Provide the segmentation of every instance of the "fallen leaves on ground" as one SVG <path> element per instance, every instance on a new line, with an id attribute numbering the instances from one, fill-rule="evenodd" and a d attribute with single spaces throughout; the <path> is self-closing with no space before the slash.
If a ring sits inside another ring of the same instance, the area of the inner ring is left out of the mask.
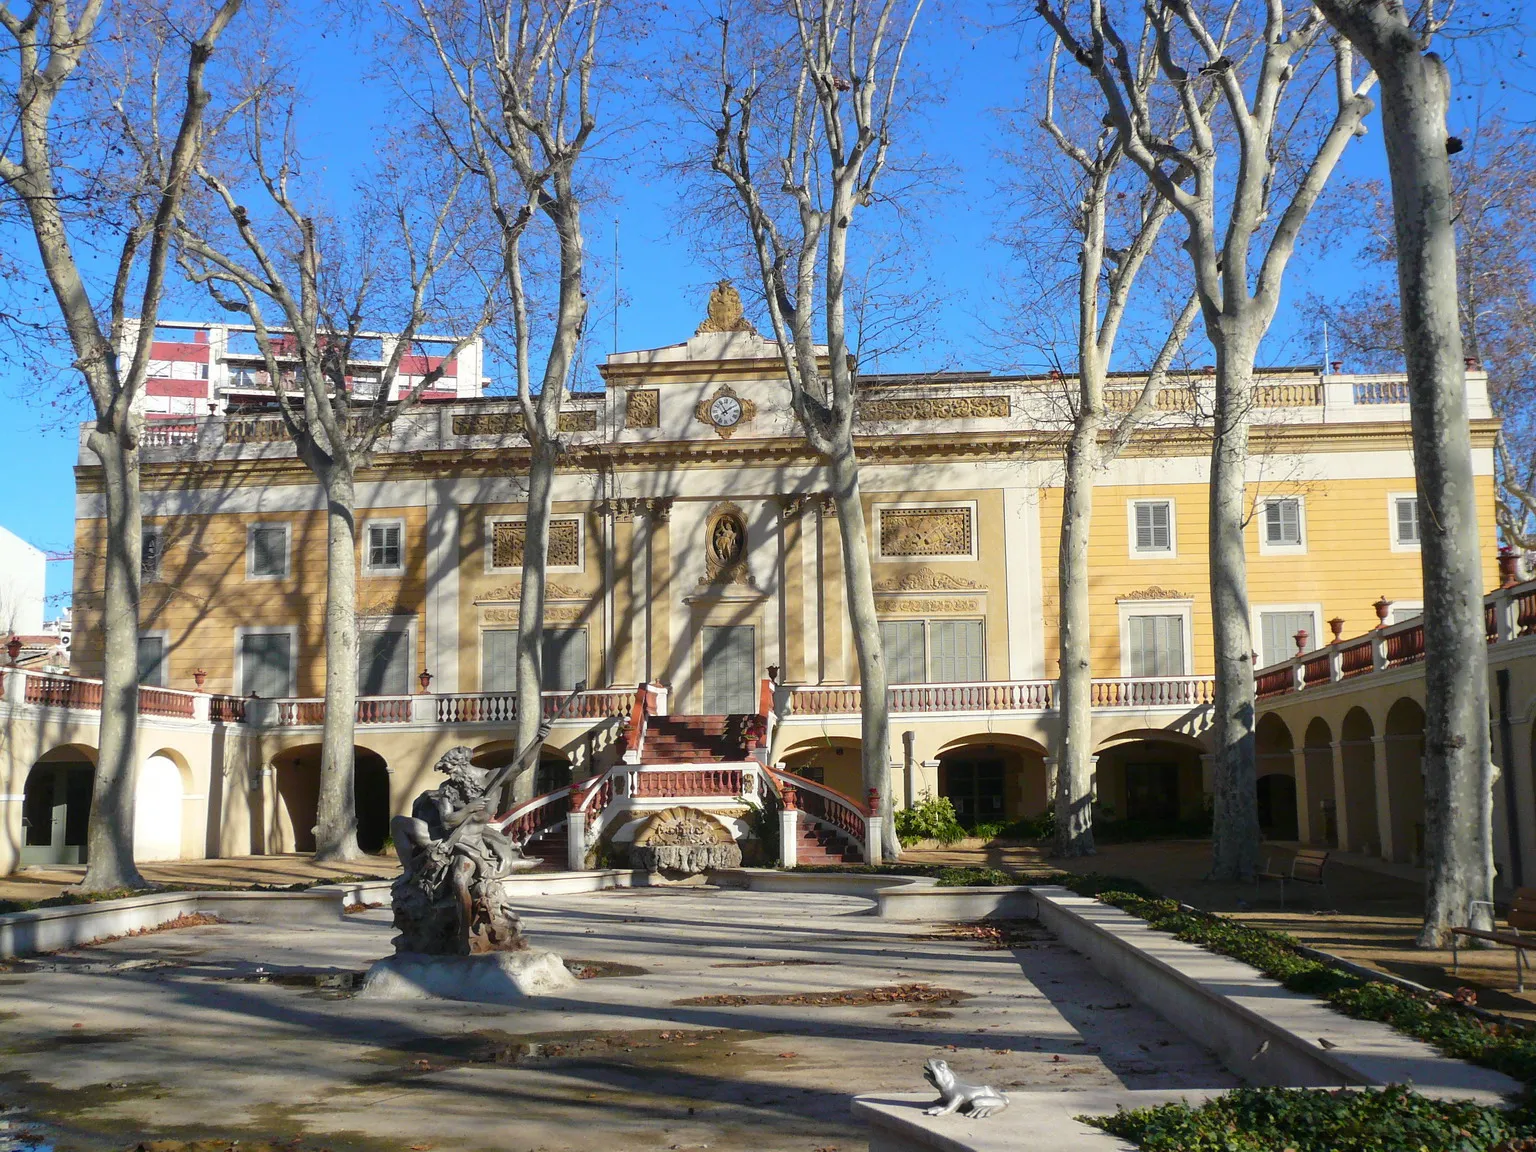
<path id="1" fill-rule="evenodd" d="M 739 994 L 721 994 L 688 998 L 674 1001 L 674 1006 L 766 1006 L 841 1007 L 912 1003 L 927 1004 L 953 1004 L 970 997 L 971 993 L 920 983 L 905 983 L 869 988 L 832 991 L 745 995 Z"/>

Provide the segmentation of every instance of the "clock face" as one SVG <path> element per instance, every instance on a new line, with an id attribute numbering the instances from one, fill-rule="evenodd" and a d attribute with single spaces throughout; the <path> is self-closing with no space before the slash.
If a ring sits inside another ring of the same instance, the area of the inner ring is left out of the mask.
<path id="1" fill-rule="evenodd" d="M 742 418 L 742 406 L 739 400 L 733 396 L 725 395 L 716 397 L 709 408 L 709 414 L 712 422 L 718 426 L 727 427 L 735 425 Z"/>

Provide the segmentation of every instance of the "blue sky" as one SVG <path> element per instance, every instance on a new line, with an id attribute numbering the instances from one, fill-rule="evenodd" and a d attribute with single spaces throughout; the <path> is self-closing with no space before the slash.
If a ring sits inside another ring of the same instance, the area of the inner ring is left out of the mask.
<path id="1" fill-rule="evenodd" d="M 938 288 L 933 337 L 883 369 L 917 369 L 943 364 L 1041 370 L 1038 355 L 1020 354 L 1006 365 L 985 341 L 999 310 L 991 285 L 1007 274 L 1008 253 L 995 239 L 1005 224 L 999 185 L 1007 176 L 996 154 L 1003 141 L 997 111 L 1026 102 L 1029 67 L 1039 42 L 1038 25 L 989 30 L 995 10 L 961 3 L 930 10 L 920 53 L 922 81 L 935 97 L 914 131 L 924 149 L 953 174 L 922 216 L 923 245 L 916 262 Z M 674 178 L 649 167 L 644 146 L 633 146 L 613 184 L 614 200 L 587 213 L 593 301 L 590 324 L 600 353 L 612 342 L 613 224 L 620 224 L 622 305 L 618 318 L 618 344 L 623 349 L 657 346 L 686 338 L 700 320 L 714 272 L 698 241 L 680 221 Z M 0 513 L 0 523 L 46 550 L 64 550 L 72 546 L 76 419 L 61 420 L 56 397 L 38 397 L 35 372 L 0 344 L 0 395 L 10 432 L 10 450 L 0 455 L 0 491 L 11 494 Z M 373 68 L 355 33 L 315 23 L 295 33 L 294 56 L 304 63 L 300 83 L 309 101 L 301 132 L 306 155 L 327 167 L 329 192 L 344 206 L 354 172 L 370 163 L 374 140 L 389 129 L 391 82 L 369 76 Z M 1352 266 L 1353 243 L 1312 235 L 1286 277 L 1288 306 L 1310 291 L 1340 293 L 1362 273 Z M 1481 49 L 1459 51 L 1462 85 L 1452 117 L 1453 133 L 1478 104 L 1533 108 L 1527 93 L 1482 82 Z M 1284 307 L 1260 356 L 1269 363 L 1316 363 L 1322 360 L 1319 335 L 1301 329 L 1290 309 Z M 1351 146 L 1341 176 L 1377 175 L 1383 171 L 1378 114 L 1372 114 L 1370 134 Z M 163 311 L 165 318 L 203 318 L 209 314 L 197 295 L 180 293 Z M 60 597 L 69 590 L 69 563 L 49 564 L 49 592 Z M 576 386 L 593 387 L 596 378 L 589 366 Z M 26 234 L 12 234 L 5 243 L 31 243 Z"/>

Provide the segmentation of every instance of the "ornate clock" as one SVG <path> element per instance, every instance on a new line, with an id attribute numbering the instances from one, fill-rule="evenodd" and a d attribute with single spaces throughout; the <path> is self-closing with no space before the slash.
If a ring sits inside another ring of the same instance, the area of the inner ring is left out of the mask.
<path id="1" fill-rule="evenodd" d="M 752 401 L 739 397 L 729 385 L 721 385 L 714 393 L 699 402 L 695 410 L 696 419 L 700 422 L 711 426 L 723 438 L 729 438 L 742 422 L 752 420 L 756 415 L 755 405 Z"/>

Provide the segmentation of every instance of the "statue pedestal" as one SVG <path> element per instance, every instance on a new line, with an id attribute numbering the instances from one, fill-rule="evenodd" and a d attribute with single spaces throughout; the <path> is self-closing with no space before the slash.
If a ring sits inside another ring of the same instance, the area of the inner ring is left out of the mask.
<path id="1" fill-rule="evenodd" d="M 531 996 L 546 995 L 572 990 L 578 984 L 557 954 L 547 951 L 523 950 L 491 952 L 465 956 L 400 953 L 373 964 L 358 995 L 362 998 L 401 1000 L 446 999 L 494 1004 L 515 1003 Z"/>

